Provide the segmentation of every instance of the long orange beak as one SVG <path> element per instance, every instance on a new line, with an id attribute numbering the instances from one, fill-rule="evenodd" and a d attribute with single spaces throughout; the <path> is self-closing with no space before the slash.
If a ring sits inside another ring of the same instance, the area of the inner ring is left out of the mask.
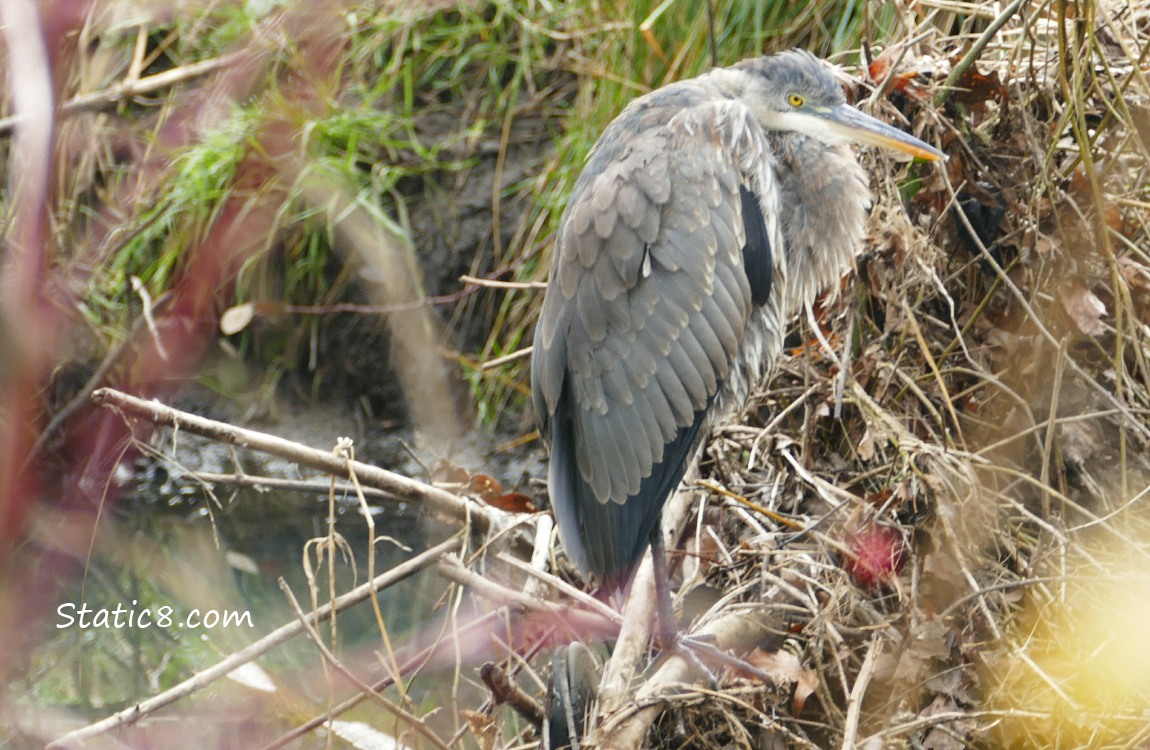
<path id="1" fill-rule="evenodd" d="M 828 132 L 857 143 L 895 150 L 923 159 L 933 161 L 946 159 L 946 154 L 922 141 L 850 106 L 844 104 L 839 106 L 811 112 L 823 121 Z"/>

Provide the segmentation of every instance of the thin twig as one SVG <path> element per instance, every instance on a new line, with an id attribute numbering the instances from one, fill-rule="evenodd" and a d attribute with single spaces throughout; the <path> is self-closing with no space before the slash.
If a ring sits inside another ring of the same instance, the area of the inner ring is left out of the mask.
<path id="1" fill-rule="evenodd" d="M 134 97 L 154 92 L 188 80 L 215 72 L 237 61 L 243 53 L 233 53 L 219 57 L 192 63 L 144 78 L 129 80 L 100 91 L 79 95 L 69 100 L 60 106 L 58 114 L 61 119 L 84 112 L 114 107 Z M 0 119 L 0 135 L 9 134 L 21 120 L 18 114 Z"/>
<path id="2" fill-rule="evenodd" d="M 293 479 L 245 474 L 226 474 L 198 471 L 193 472 L 195 480 L 208 484 L 304 493 L 308 494 L 327 495 L 333 488 L 330 479 Z M 403 497 L 374 487 L 361 487 L 364 497 L 376 500 L 403 502 L 407 499 Z M 351 495 L 357 490 L 351 483 L 337 482 L 334 487 L 336 494 Z"/>
<path id="3" fill-rule="evenodd" d="M 479 366 L 480 371 L 483 371 L 496 368 L 512 362 L 530 357 L 533 351 L 533 346 L 528 346 L 514 352 L 495 358 L 485 361 Z"/>
<path id="4" fill-rule="evenodd" d="M 349 670 L 327 647 L 313 625 L 300 607 L 298 602 L 284 579 L 280 577 L 279 585 L 309 638 L 321 653 L 327 663 L 361 691 L 388 711 L 400 717 L 419 734 L 440 750 L 449 750 L 447 744 L 421 719 L 383 696 Z"/>
<path id="5" fill-rule="evenodd" d="M 547 288 L 547 282 L 513 282 L 488 279 L 466 275 L 460 275 L 459 280 L 464 284 L 483 287 L 499 289 L 534 290 L 543 290 Z"/>
<path id="6" fill-rule="evenodd" d="M 540 570 L 503 552 L 496 554 L 497 559 L 533 577 L 528 583 L 536 582 L 541 583 L 552 588 L 586 607 L 588 610 L 596 612 L 607 619 L 618 623 L 622 623 L 622 615 L 603 602 L 569 584 L 555 576 Z M 524 590 L 525 594 L 535 596 L 535 591 L 533 587 L 527 586 Z"/>
<path id="7" fill-rule="evenodd" d="M 843 750 L 854 750 L 862 704 L 866 690 L 873 675 L 879 649 L 880 637 L 876 634 L 869 643 L 865 657 L 848 698 L 847 713 L 844 728 L 842 746 Z"/>
<path id="8" fill-rule="evenodd" d="M 954 65 L 950 73 L 935 98 L 935 105 L 941 107 L 951 98 L 956 90 L 957 83 L 967 71 L 977 60 L 985 48 L 1007 21 L 1015 15 L 1023 4 L 1025 0 L 1015 0 L 1001 12 L 974 43 L 960 61 Z"/>
<path id="9" fill-rule="evenodd" d="M 617 630 L 611 619 L 591 612 L 540 599 L 502 585 L 467 568 L 456 556 L 446 554 L 437 566 L 438 574 L 469 589 L 480 596 L 494 603 L 525 611 L 549 615 L 566 624 L 577 634 L 597 633 L 612 634 Z"/>

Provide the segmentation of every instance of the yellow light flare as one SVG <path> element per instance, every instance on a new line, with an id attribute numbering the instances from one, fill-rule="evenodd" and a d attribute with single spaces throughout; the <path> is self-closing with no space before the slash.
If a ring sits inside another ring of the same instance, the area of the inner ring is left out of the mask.
<path id="1" fill-rule="evenodd" d="M 1034 588 L 1031 603 L 1013 628 L 1007 651 L 987 661 L 984 679 L 989 710 L 1002 715 L 993 732 L 1004 747 L 1025 748 L 1122 746 L 1144 735 L 1150 722 L 1150 558 L 1128 554 L 1103 560 L 1096 556 L 1080 562 L 1065 579 Z"/>

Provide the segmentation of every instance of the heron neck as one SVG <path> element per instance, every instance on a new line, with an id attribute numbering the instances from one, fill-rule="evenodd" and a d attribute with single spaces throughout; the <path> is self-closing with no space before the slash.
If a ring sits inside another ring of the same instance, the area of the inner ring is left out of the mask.
<path id="1" fill-rule="evenodd" d="M 872 200 L 867 177 L 848 144 L 829 145 L 807 135 L 790 132 L 773 132 L 770 136 L 780 187 L 782 226 L 787 253 L 788 314 L 793 314 L 814 301 L 822 291 L 836 291 L 842 270 L 853 267 L 855 258 L 863 247 L 867 214 Z"/>

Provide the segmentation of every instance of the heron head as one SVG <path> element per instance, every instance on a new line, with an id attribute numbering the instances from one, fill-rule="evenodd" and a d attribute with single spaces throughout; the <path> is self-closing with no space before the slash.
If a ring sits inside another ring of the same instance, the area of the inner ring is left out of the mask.
<path id="1" fill-rule="evenodd" d="M 922 159 L 935 160 L 945 158 L 943 153 L 922 141 L 864 113 L 846 103 L 841 86 L 829 69 L 816 57 L 805 51 L 791 50 L 780 54 L 746 60 L 734 67 L 744 75 L 744 88 L 740 97 L 766 129 L 801 132 L 831 144 L 848 141 L 900 151 Z"/>

